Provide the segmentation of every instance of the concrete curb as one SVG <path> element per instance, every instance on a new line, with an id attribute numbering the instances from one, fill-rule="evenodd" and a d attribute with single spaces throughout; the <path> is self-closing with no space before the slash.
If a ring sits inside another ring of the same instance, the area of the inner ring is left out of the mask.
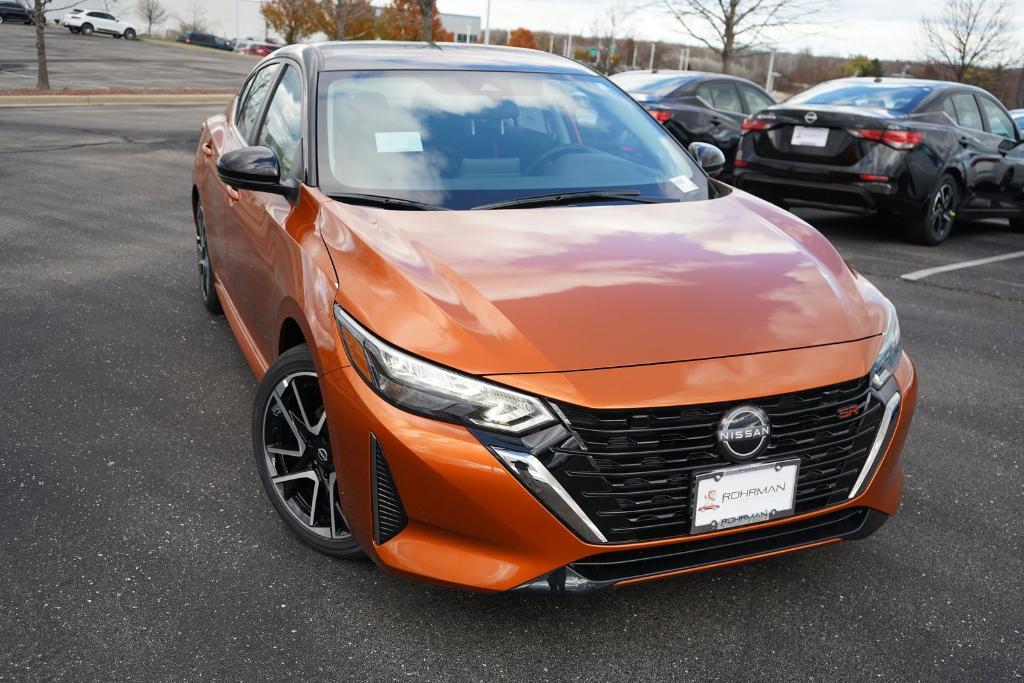
<path id="1" fill-rule="evenodd" d="M 226 104 L 235 93 L 215 93 L 213 94 L 103 94 L 81 95 L 24 95 L 0 96 L 0 107 L 41 107 L 64 106 L 145 104 L 180 105 L 215 104 Z"/>

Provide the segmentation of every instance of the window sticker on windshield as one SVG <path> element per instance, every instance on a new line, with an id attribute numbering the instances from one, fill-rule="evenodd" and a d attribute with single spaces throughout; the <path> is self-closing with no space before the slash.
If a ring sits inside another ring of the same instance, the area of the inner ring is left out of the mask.
<path id="1" fill-rule="evenodd" d="M 670 179 L 671 182 L 683 192 L 686 193 L 697 191 L 699 188 L 689 177 L 681 175 Z"/>
<path id="2" fill-rule="evenodd" d="M 378 153 L 419 152 L 423 151 L 421 136 L 417 130 L 410 132 L 375 132 L 376 148 Z"/>

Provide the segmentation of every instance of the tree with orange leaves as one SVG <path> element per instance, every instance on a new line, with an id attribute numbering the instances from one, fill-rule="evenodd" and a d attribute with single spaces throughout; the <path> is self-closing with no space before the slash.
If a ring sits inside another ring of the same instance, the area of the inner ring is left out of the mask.
<path id="1" fill-rule="evenodd" d="M 508 41 L 508 46 L 527 48 L 536 50 L 540 49 L 532 32 L 525 28 L 521 27 L 513 30 L 510 35 Z"/>
<path id="2" fill-rule="evenodd" d="M 332 40 L 362 40 L 373 39 L 376 35 L 376 20 L 373 8 L 368 0 L 319 0 L 319 12 L 316 18 L 317 28 L 324 33 Z"/>
<path id="3" fill-rule="evenodd" d="M 290 44 L 310 35 L 318 30 L 317 22 L 318 8 L 315 0 L 270 0 L 262 5 L 261 12 L 268 25 L 282 35 L 286 44 Z"/>
<path id="4" fill-rule="evenodd" d="M 381 15 L 378 27 L 378 35 L 385 40 L 395 40 L 412 41 L 421 40 L 424 34 L 420 0 L 392 0 L 390 4 L 385 7 Z M 453 40 L 453 34 L 444 30 L 437 12 L 435 3 L 430 14 L 431 18 L 432 40 L 441 42 Z"/>

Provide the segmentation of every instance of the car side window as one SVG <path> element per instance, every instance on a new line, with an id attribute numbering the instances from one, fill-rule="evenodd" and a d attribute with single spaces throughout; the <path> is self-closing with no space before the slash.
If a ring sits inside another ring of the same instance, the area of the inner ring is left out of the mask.
<path id="1" fill-rule="evenodd" d="M 736 87 L 732 83 L 720 81 L 702 84 L 698 89 L 698 95 L 716 109 L 743 114 L 743 110 Z"/>
<path id="2" fill-rule="evenodd" d="M 976 130 L 984 130 L 981 115 L 973 95 L 969 93 L 958 93 L 950 96 L 957 114 L 957 120 L 960 126 Z"/>
<path id="3" fill-rule="evenodd" d="M 257 144 L 268 148 L 276 154 L 280 164 L 282 177 L 296 177 L 299 163 L 298 155 L 301 139 L 302 105 L 302 80 L 298 70 L 293 67 L 287 66 L 270 102 L 263 125 L 261 127 Z"/>
<path id="4" fill-rule="evenodd" d="M 942 103 L 942 109 L 947 114 L 954 124 L 958 124 L 958 115 L 951 97 L 946 97 Z"/>
<path id="5" fill-rule="evenodd" d="M 739 87 L 746 105 L 747 113 L 751 114 L 755 114 L 764 109 L 774 105 L 772 100 L 756 89 L 745 85 L 740 85 Z"/>
<path id="6" fill-rule="evenodd" d="M 1011 140 L 1016 140 L 1016 133 L 1015 126 L 1009 117 L 998 104 L 986 97 L 978 97 L 990 132 Z"/>
<path id="7" fill-rule="evenodd" d="M 274 64 L 263 69 L 253 77 L 240 110 L 237 122 L 237 127 L 246 141 L 252 142 L 259 115 L 266 100 L 280 65 Z"/>

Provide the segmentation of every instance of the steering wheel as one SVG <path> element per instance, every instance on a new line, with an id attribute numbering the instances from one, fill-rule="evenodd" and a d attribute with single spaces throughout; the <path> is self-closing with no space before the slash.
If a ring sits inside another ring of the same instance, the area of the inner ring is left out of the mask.
<path id="1" fill-rule="evenodd" d="M 602 151 L 592 147 L 583 145 L 569 144 L 562 144 L 548 150 L 535 159 L 524 171 L 524 175 L 530 176 L 535 174 L 543 165 L 567 154 L 572 153 L 599 153 Z"/>

